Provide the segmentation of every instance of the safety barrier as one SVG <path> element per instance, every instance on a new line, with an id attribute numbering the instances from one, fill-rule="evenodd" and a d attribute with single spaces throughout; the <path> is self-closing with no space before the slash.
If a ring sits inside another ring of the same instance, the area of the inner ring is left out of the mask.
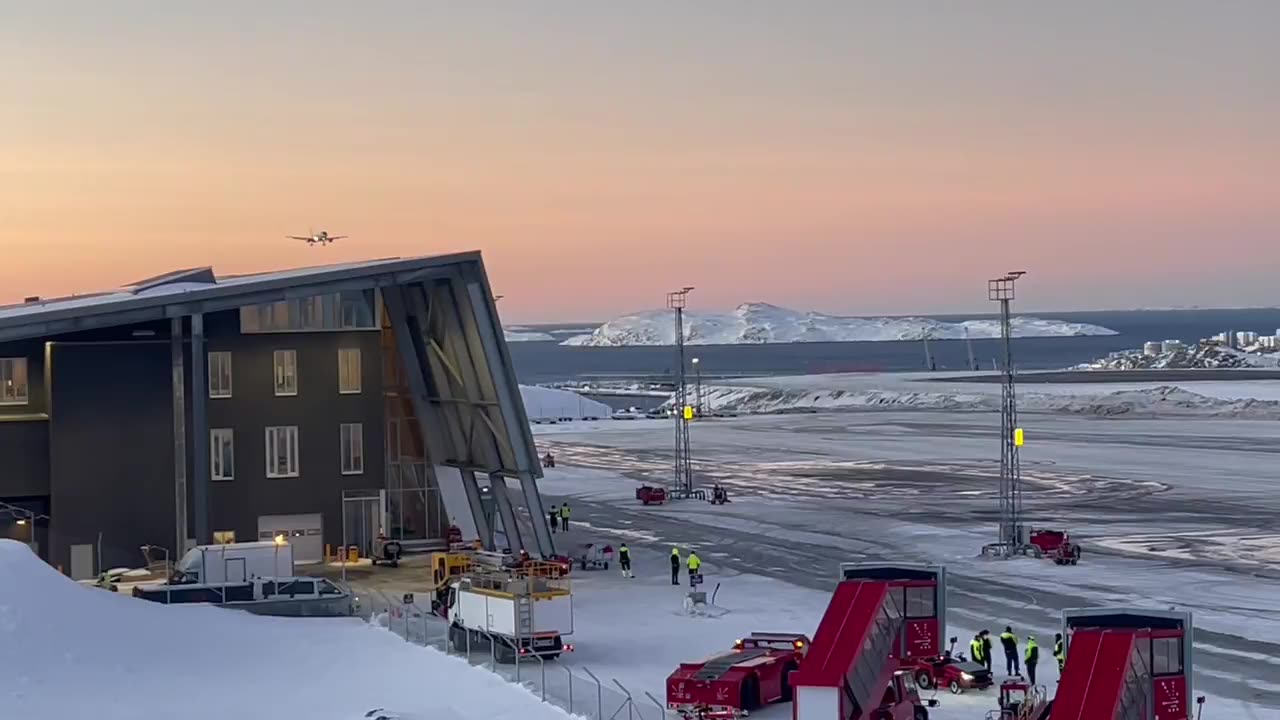
<path id="1" fill-rule="evenodd" d="M 636 696 L 616 678 L 601 679 L 586 666 L 571 666 L 534 655 L 517 655 L 513 664 L 500 664 L 494 652 L 494 638 L 486 633 L 488 647 L 471 647 L 470 635 L 463 647 L 453 647 L 449 640 L 447 622 L 432 613 L 429 598 L 412 598 L 413 602 L 405 603 L 407 595 L 378 591 L 359 594 L 359 615 L 370 623 L 384 627 L 409 642 L 466 659 L 469 663 L 489 670 L 509 681 L 521 685 L 544 701 L 562 708 L 571 714 L 592 720 L 665 720 L 672 717 L 659 699 L 646 692 Z"/>

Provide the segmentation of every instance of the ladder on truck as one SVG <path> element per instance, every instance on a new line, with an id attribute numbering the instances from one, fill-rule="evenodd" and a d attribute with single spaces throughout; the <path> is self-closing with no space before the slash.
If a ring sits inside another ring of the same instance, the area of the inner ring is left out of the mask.
<path id="1" fill-rule="evenodd" d="M 534 632 L 533 613 L 534 599 L 528 593 L 514 596 L 516 616 L 516 633 L 517 645 L 523 637 L 532 637 Z"/>

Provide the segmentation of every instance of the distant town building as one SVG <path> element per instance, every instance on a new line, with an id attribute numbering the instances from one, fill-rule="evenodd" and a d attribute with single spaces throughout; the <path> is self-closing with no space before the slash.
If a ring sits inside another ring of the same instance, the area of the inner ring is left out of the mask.
<path id="1" fill-rule="evenodd" d="M 1143 354 L 1147 356 L 1155 356 L 1161 353 L 1162 349 L 1162 344 L 1157 341 L 1149 341 L 1144 344 L 1143 349 Z"/>

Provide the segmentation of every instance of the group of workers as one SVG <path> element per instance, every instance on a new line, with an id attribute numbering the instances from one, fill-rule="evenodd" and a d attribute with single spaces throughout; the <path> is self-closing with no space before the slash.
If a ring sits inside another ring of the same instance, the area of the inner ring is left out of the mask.
<path id="1" fill-rule="evenodd" d="M 568 531 L 571 512 L 571 509 L 568 503 L 565 503 L 558 507 L 553 505 L 548 512 L 548 517 L 551 531 L 554 535 L 558 530 Z"/>
<path id="2" fill-rule="evenodd" d="M 684 561 L 687 570 L 690 587 L 695 587 L 701 579 L 700 569 L 701 561 L 695 551 L 690 550 Z M 679 577 L 682 561 L 679 547 L 672 547 L 670 558 L 671 574 L 671 584 L 679 586 Z"/>
<path id="3" fill-rule="evenodd" d="M 990 671 L 992 667 L 992 654 L 993 644 L 989 630 L 984 629 L 975 635 L 970 643 L 970 656 L 973 661 L 984 666 Z M 999 637 L 1005 658 L 1007 675 L 1021 675 L 1017 637 L 1013 632 L 1011 626 L 1007 626 Z M 1025 665 L 1028 680 L 1033 686 L 1036 682 L 1036 671 L 1039 661 L 1040 651 L 1034 634 L 1028 634 L 1021 665 Z M 1063 670 L 1065 663 L 1065 654 L 1062 635 L 1055 633 L 1053 655 L 1057 663 L 1059 674 Z"/>

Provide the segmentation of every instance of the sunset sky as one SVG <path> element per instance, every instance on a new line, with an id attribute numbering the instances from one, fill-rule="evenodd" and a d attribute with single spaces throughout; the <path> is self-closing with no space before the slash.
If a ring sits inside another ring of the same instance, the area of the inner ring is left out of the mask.
<path id="1" fill-rule="evenodd" d="M 751 300 L 845 314 L 988 311 L 984 280 L 1011 268 L 1030 271 L 1019 291 L 1023 310 L 1280 303 L 1280 1 L 1006 2 L 841 1 L 547 2 L 49 2 L 0 4 L 0 301 L 109 287 L 176 267 L 211 264 L 223 272 L 471 249 L 482 249 L 507 322 L 594 320 L 663 304 L 665 291 L 694 284 L 690 308 L 723 309 Z M 323 228 L 352 238 L 323 249 L 284 239 Z"/>

